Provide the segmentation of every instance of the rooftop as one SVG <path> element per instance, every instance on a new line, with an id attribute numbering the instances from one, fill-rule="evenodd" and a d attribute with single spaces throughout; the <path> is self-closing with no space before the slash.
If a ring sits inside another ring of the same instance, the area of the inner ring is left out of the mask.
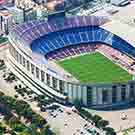
<path id="1" fill-rule="evenodd" d="M 134 28 L 127 24 L 122 23 L 118 21 L 113 21 L 109 22 L 101 26 L 103 28 L 109 31 L 114 34 L 119 36 L 126 41 L 131 44 L 135 47 L 135 35 L 134 37 L 135 33 L 135 28 Z"/>

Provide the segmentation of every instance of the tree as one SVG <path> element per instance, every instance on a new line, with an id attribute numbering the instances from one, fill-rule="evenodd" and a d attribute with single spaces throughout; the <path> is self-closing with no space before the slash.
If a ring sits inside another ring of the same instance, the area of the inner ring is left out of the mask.
<path id="1" fill-rule="evenodd" d="M 26 118 L 30 121 L 32 121 L 32 117 L 33 113 L 31 109 L 26 109 L 25 112 L 25 118 Z"/>
<path id="2" fill-rule="evenodd" d="M 25 132 L 27 131 L 24 131 L 18 134 L 16 135 L 30 135 L 32 134 Z"/>
<path id="3" fill-rule="evenodd" d="M 116 135 L 116 133 L 113 128 L 109 127 L 107 127 L 103 129 L 106 130 L 106 135 Z"/>
<path id="4" fill-rule="evenodd" d="M 45 135 L 49 135 L 50 133 L 50 125 L 46 125 L 45 130 L 44 128 L 44 133 Z"/>
<path id="5" fill-rule="evenodd" d="M 31 135 L 36 135 L 37 129 L 37 128 L 33 123 L 30 128 Z"/>
<path id="6" fill-rule="evenodd" d="M 80 113 L 84 115 L 82 116 L 84 116 L 91 120 L 92 118 L 92 114 L 89 112 L 83 109 L 81 109 Z"/>
<path id="7" fill-rule="evenodd" d="M 0 133 L 4 134 L 6 131 L 6 127 L 0 127 Z"/>
<path id="8" fill-rule="evenodd" d="M 107 126 L 108 124 L 109 126 L 109 122 L 105 120 L 100 120 L 97 122 L 97 126 L 100 128 L 103 128 Z"/>
<path id="9" fill-rule="evenodd" d="M 97 125 L 98 121 L 102 120 L 102 117 L 99 116 L 95 114 L 92 118 L 93 122 Z"/>
<path id="10" fill-rule="evenodd" d="M 18 123 L 14 123 L 13 125 L 12 123 L 12 129 L 17 132 L 21 132 L 25 130 L 26 127 L 22 124 Z"/>
<path id="11" fill-rule="evenodd" d="M 81 101 L 80 101 L 77 99 L 75 99 L 74 104 L 77 110 L 80 111 L 82 107 Z"/>

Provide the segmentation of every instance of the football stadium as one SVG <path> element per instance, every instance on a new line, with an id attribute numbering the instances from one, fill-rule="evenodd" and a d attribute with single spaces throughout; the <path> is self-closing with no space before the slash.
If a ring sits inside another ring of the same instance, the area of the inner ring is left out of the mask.
<path id="1" fill-rule="evenodd" d="M 7 53 L 7 61 L 6 63 L 9 69 L 35 92 L 38 94 L 45 94 L 51 97 L 60 102 L 65 103 L 73 103 L 76 99 L 80 101 L 84 106 L 91 107 L 101 107 L 124 104 L 131 102 L 135 99 L 135 83 L 134 79 L 135 69 L 135 44 L 134 40 L 133 31 L 129 31 L 128 35 L 126 31 L 130 30 L 128 26 L 119 22 L 110 20 L 108 17 L 102 16 L 76 16 L 72 17 L 66 17 L 58 19 L 42 20 L 31 21 L 20 25 L 14 26 L 10 32 L 9 37 L 9 49 Z"/>

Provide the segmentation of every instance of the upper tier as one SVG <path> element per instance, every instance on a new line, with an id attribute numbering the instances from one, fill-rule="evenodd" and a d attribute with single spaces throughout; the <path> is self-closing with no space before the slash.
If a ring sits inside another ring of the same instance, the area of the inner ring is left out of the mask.
<path id="1" fill-rule="evenodd" d="M 15 41 L 19 40 L 20 42 L 27 46 L 29 46 L 34 40 L 39 38 L 40 37 L 49 33 L 50 33 L 63 30 L 66 29 L 78 27 L 89 26 L 99 26 L 105 24 L 105 23 L 110 20 L 106 17 L 88 16 L 75 16 L 77 17 L 64 18 L 60 18 L 62 19 L 48 21 L 42 20 L 38 20 L 32 21 L 19 25 L 16 26 L 11 30 L 10 35 L 11 38 L 15 39 Z"/>

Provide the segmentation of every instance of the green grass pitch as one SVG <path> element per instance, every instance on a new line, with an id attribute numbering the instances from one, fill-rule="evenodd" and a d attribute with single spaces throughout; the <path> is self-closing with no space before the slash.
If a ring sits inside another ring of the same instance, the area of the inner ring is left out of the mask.
<path id="1" fill-rule="evenodd" d="M 83 55 L 84 56 L 80 56 L 69 59 L 67 59 L 63 61 L 59 61 L 58 64 L 62 67 L 68 72 L 72 74 L 76 79 L 83 83 L 94 83 L 101 82 L 105 83 L 118 82 L 125 82 L 132 79 L 132 76 L 126 71 L 117 65 L 115 64 L 107 58 L 101 54 L 97 52 L 96 53 Z"/>

